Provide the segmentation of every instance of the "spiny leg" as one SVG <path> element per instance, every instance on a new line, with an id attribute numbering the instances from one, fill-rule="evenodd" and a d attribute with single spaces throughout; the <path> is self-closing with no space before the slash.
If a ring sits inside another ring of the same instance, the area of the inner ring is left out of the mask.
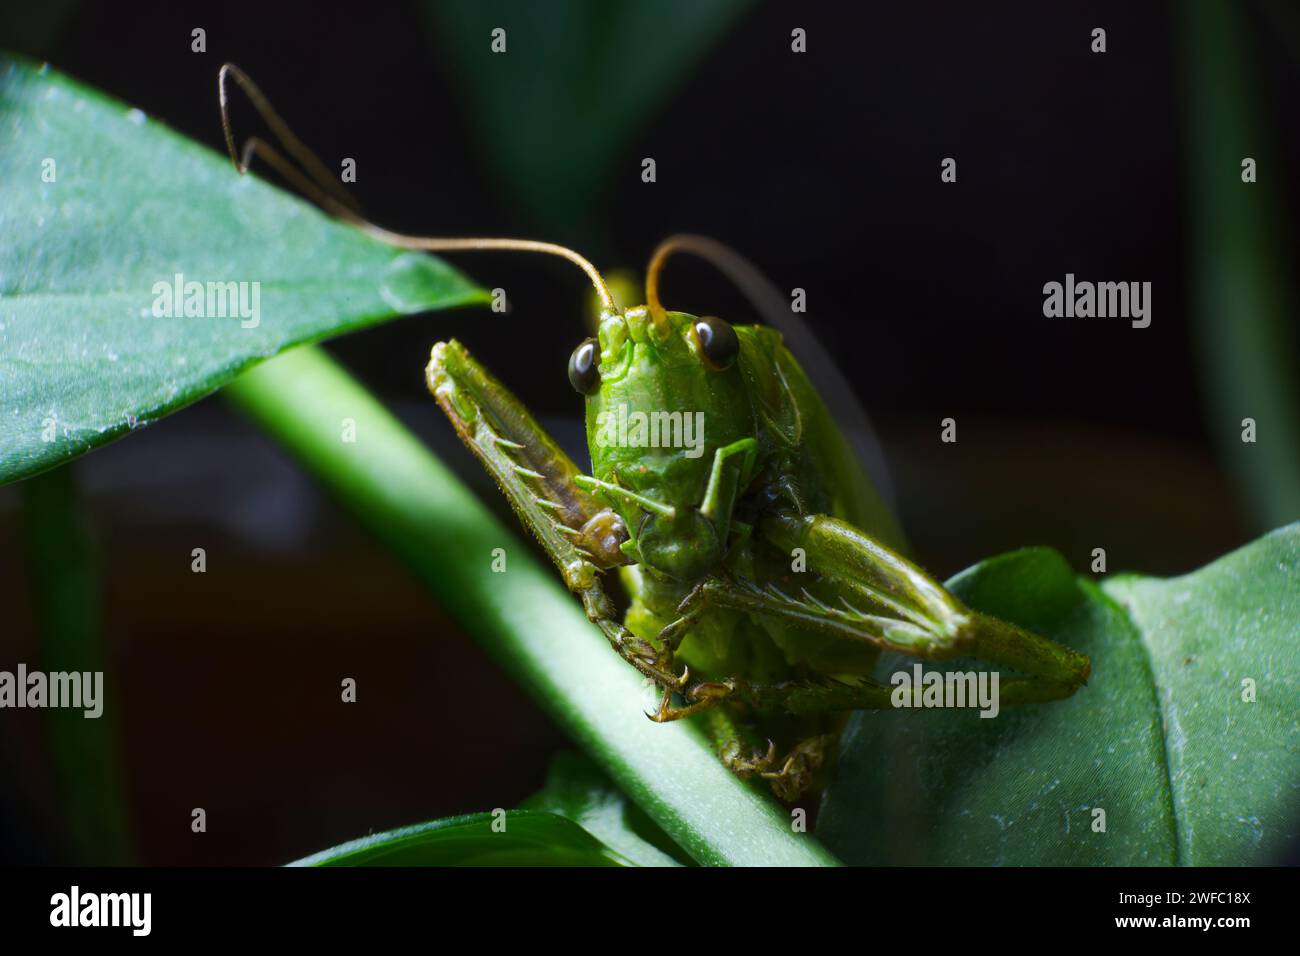
<path id="1" fill-rule="evenodd" d="M 784 516 L 766 518 L 759 526 L 760 535 L 787 553 L 795 547 L 804 548 L 809 568 L 833 579 L 842 607 L 833 607 L 819 600 L 804 588 L 799 599 L 768 586 L 765 601 L 760 594 L 740 601 L 759 600 L 771 611 L 831 632 L 918 657 L 934 659 L 970 656 L 1005 665 L 1042 682 L 1065 697 L 1087 681 L 1091 669 L 1088 657 L 1013 624 L 970 609 L 917 566 L 847 523 L 826 515 Z M 868 607 L 859 609 L 844 593 L 858 596 Z"/>
<path id="2" fill-rule="evenodd" d="M 699 613 L 699 606 L 727 607 L 760 617 L 769 617 L 916 657 L 931 659 L 974 656 L 1005 664 L 1015 657 L 1015 667 L 1047 657 L 1067 662 L 1066 676 L 1015 676 L 1001 681 L 1001 694 L 1009 702 L 1033 702 L 1068 697 L 1086 680 L 1089 658 L 1000 619 L 970 611 L 972 623 L 963 624 L 960 640 L 944 640 L 909 620 L 889 616 L 889 611 L 874 615 L 844 600 L 839 607 L 829 605 L 805 588 L 797 598 L 772 584 L 760 585 L 747 581 L 713 578 L 700 585 L 682 604 Z M 866 682 L 861 685 L 840 684 L 852 690 L 853 709 L 888 705 L 890 687 Z M 1025 640 L 1032 652 L 1004 653 L 1004 645 Z M 972 627 L 992 633 L 997 639 L 972 640 L 965 636 Z M 979 653 L 992 646 L 992 652 Z M 710 688 L 709 696 L 719 693 Z"/>
<path id="3" fill-rule="evenodd" d="M 598 625 L 616 652 L 643 674 L 663 686 L 682 689 L 685 680 L 659 665 L 659 653 L 651 644 L 635 636 L 617 620 L 615 608 L 600 586 L 599 572 L 628 562 L 620 547 L 628 536 L 620 518 L 577 484 L 578 468 L 521 403 L 457 342 L 435 344 L 426 373 L 429 389 L 463 441 L 497 482 L 520 520 L 537 538 L 560 571 L 568 588 L 581 596 L 588 618 Z"/>
<path id="4" fill-rule="evenodd" d="M 685 707 L 671 708 L 657 719 L 668 721 L 711 710 L 727 702 L 741 703 L 759 712 L 775 712 L 795 715 L 828 713 L 854 710 L 894 708 L 897 689 L 869 678 L 857 678 L 853 683 L 832 679 L 794 680 L 768 684 L 757 684 L 740 677 L 729 677 L 724 679 L 697 683 L 680 692 L 689 703 Z M 1028 677 L 1014 676 L 999 680 L 998 705 L 1003 706 L 1043 703 L 1069 696 L 1077 687 Z"/>
<path id="5" fill-rule="evenodd" d="M 850 547 L 862 533 L 838 521 L 826 534 L 844 535 L 840 552 L 828 559 L 817 535 L 802 535 L 795 546 L 806 547 L 810 567 L 831 567 L 830 583 L 841 592 L 841 606 L 831 606 L 804 587 L 797 598 L 770 583 L 763 585 L 744 579 L 712 577 L 695 588 L 680 605 L 681 620 L 689 620 L 711 607 L 723 607 L 777 619 L 925 659 L 974 656 L 1010 666 L 1022 673 L 999 680 L 999 702 L 1008 705 L 1043 702 L 1068 697 L 1086 680 L 1091 666 L 1087 657 L 1002 620 L 970 610 L 918 568 L 874 542 L 865 554 L 852 554 Z M 695 683 L 684 691 L 685 707 L 662 706 L 655 719 L 671 720 L 695 714 L 731 699 L 759 709 L 803 713 L 858 709 L 884 709 L 894 706 L 894 689 L 871 679 L 792 681 L 757 686 L 738 676 Z M 864 564 L 856 580 L 833 575 L 835 570 L 843 574 L 852 559 Z M 867 611 L 842 598 L 845 590 L 872 609 Z M 833 519 L 815 516 L 791 521 L 814 523 Z"/>
<path id="6" fill-rule="evenodd" d="M 694 623 L 710 608 L 730 608 L 758 616 L 778 617 L 804 624 L 817 623 L 809 620 L 810 614 L 795 614 L 772 593 L 750 581 L 714 576 L 696 586 L 678 606 L 679 617 L 663 628 L 656 637 L 661 649 L 661 661 L 667 670 L 672 668 L 673 654 Z M 681 706 L 673 706 L 671 693 L 665 693 L 655 714 L 649 716 L 657 722 L 669 722 L 712 710 L 729 699 L 746 700 L 769 708 L 786 687 L 805 686 L 796 682 L 760 686 L 758 694 L 755 687 L 739 676 L 705 680 L 690 685 L 688 672 L 682 678 L 686 686 L 678 689 L 686 703 Z M 876 684 L 880 692 L 873 703 L 863 703 L 856 706 L 888 706 L 890 688 Z M 862 636 L 856 633 L 847 636 Z"/>
<path id="7" fill-rule="evenodd" d="M 536 535 L 571 587 L 585 585 L 598 571 L 628 563 L 620 548 L 627 535 L 618 516 L 576 484 L 580 470 L 517 398 L 460 344 L 454 340 L 434 345 L 426 372 L 427 386 L 463 441 L 491 474 L 526 527 Z"/>

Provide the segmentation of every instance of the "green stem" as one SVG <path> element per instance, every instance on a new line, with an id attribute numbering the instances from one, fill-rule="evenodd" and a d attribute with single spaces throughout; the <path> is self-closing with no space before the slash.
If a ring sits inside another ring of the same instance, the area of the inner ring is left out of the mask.
<path id="1" fill-rule="evenodd" d="M 308 346 L 253 368 L 228 387 L 228 396 L 307 467 L 398 556 L 480 644 L 526 688 L 539 703 L 680 846 L 700 863 L 743 865 L 834 865 L 837 861 L 810 835 L 792 832 L 790 819 L 776 803 L 728 773 L 696 729 L 684 722 L 658 726 L 643 715 L 656 701 L 637 673 L 620 662 L 551 569 L 543 566 L 403 425 L 321 350 Z M 505 549 L 507 572 L 493 573 L 493 551 Z M 355 421 L 355 442 L 343 442 L 343 419 Z"/>
<path id="2" fill-rule="evenodd" d="M 50 708 L 45 714 L 50 750 L 70 848 L 77 862 L 84 865 L 130 864 L 132 858 L 121 777 L 116 728 L 123 701 L 108 678 L 100 625 L 100 605 L 94 547 L 84 522 L 71 467 L 63 466 L 23 482 L 23 534 L 40 650 L 39 668 L 47 672 L 105 672 L 101 717 L 87 719 L 83 709 Z"/>

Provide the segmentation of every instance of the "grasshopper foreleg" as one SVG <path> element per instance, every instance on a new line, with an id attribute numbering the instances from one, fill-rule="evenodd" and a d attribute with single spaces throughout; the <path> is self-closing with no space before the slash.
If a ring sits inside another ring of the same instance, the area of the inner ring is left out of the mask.
<path id="1" fill-rule="evenodd" d="M 628 533 L 616 513 L 578 485 L 579 469 L 516 398 L 456 341 L 435 344 L 426 373 L 430 390 L 461 438 L 497 482 L 524 525 L 531 530 L 560 571 L 568 588 L 582 598 L 587 617 L 598 625 L 615 651 L 643 674 L 662 686 L 681 691 L 685 680 L 671 672 L 657 649 L 634 635 L 618 621 L 616 609 L 601 587 L 599 572 L 628 562 L 620 548 Z"/>

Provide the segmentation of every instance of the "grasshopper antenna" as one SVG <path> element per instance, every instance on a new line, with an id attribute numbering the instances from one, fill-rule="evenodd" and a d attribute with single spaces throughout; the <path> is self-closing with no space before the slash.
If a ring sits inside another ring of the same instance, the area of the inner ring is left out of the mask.
<path id="1" fill-rule="evenodd" d="M 658 293 L 659 279 L 666 263 L 675 253 L 684 252 L 705 260 L 730 280 L 749 300 L 764 321 L 781 332 L 787 344 L 819 386 L 826 404 L 836 414 L 862 464 L 891 510 L 897 511 L 897 500 L 878 436 L 848 381 L 834 360 L 803 321 L 797 317 L 780 291 L 752 262 L 723 243 L 701 235 L 677 234 L 662 241 L 652 254 L 646 276 L 646 301 L 652 315 L 663 316 L 664 310 Z"/>
<path id="2" fill-rule="evenodd" d="M 332 176 L 321 160 L 299 139 L 248 75 L 236 65 L 228 62 L 221 66 L 218 76 L 218 93 L 222 127 L 228 153 L 240 175 L 248 173 L 253 156 L 260 153 L 271 166 L 320 204 L 325 204 L 321 192 L 328 193 L 330 206 L 338 203 L 359 216 L 360 205 Z M 230 117 L 226 81 L 229 76 L 241 89 L 286 150 L 311 176 L 311 184 L 305 182 L 300 172 L 292 167 L 280 152 L 260 138 L 252 137 L 245 142 L 242 152 L 237 152 Z"/>
<path id="3" fill-rule="evenodd" d="M 218 74 L 218 90 L 222 127 L 228 153 L 238 173 L 242 175 L 248 172 L 252 158 L 257 154 L 297 189 L 323 209 L 378 240 L 393 247 L 423 251 L 515 251 L 548 254 L 565 259 L 582 269 L 592 283 L 604 309 L 616 310 L 615 301 L 601 274 L 589 260 L 572 250 L 554 243 L 509 238 L 427 237 L 402 234 L 385 229 L 363 217 L 358 203 L 331 174 L 326 166 L 295 134 L 252 80 L 234 63 L 224 63 Z M 237 150 L 230 120 L 226 82 L 227 76 L 239 86 L 285 150 L 301 165 L 300 170 L 272 145 L 257 137 L 248 138 L 242 151 Z"/>

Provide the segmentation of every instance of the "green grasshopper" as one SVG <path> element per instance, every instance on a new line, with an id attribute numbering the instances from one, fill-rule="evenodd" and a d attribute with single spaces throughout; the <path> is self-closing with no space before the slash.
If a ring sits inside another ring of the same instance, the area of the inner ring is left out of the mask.
<path id="1" fill-rule="evenodd" d="M 591 474 L 584 473 L 513 394 L 455 340 L 434 344 L 426 372 L 428 388 L 462 440 L 495 479 L 524 526 L 532 532 L 615 652 L 659 689 L 659 707 L 648 717 L 660 722 L 700 715 L 725 764 L 743 778 L 763 777 L 777 797 L 790 802 L 819 785 L 847 711 L 895 706 L 897 691 L 872 676 L 882 650 L 928 659 L 976 657 L 1016 672 L 1000 680 L 1000 704 L 1043 702 L 1070 696 L 1090 676 L 1089 658 L 1003 620 L 971 610 L 902 553 L 901 533 L 815 387 L 773 328 L 665 310 L 658 296 L 658 277 L 671 255 L 684 251 L 707 258 L 752 291 L 759 282 L 745 261 L 711 240 L 679 235 L 659 245 L 647 270 L 644 306 L 620 309 L 601 274 L 579 253 L 554 244 L 512 239 L 438 239 L 395 234 L 367 222 L 290 131 L 247 77 L 227 64 L 220 80 L 223 125 L 231 158 L 242 173 L 255 151 L 323 206 L 385 242 L 404 248 L 443 251 L 494 249 L 539 252 L 563 257 L 584 269 L 600 300 L 597 334 L 579 343 L 568 362 L 568 380 L 584 400 Z M 312 175 L 310 183 L 272 147 L 253 139 L 237 157 L 226 111 L 224 77 L 238 81 L 283 143 Z M 616 570 L 631 601 L 622 615 L 605 589 L 605 577 Z"/>

